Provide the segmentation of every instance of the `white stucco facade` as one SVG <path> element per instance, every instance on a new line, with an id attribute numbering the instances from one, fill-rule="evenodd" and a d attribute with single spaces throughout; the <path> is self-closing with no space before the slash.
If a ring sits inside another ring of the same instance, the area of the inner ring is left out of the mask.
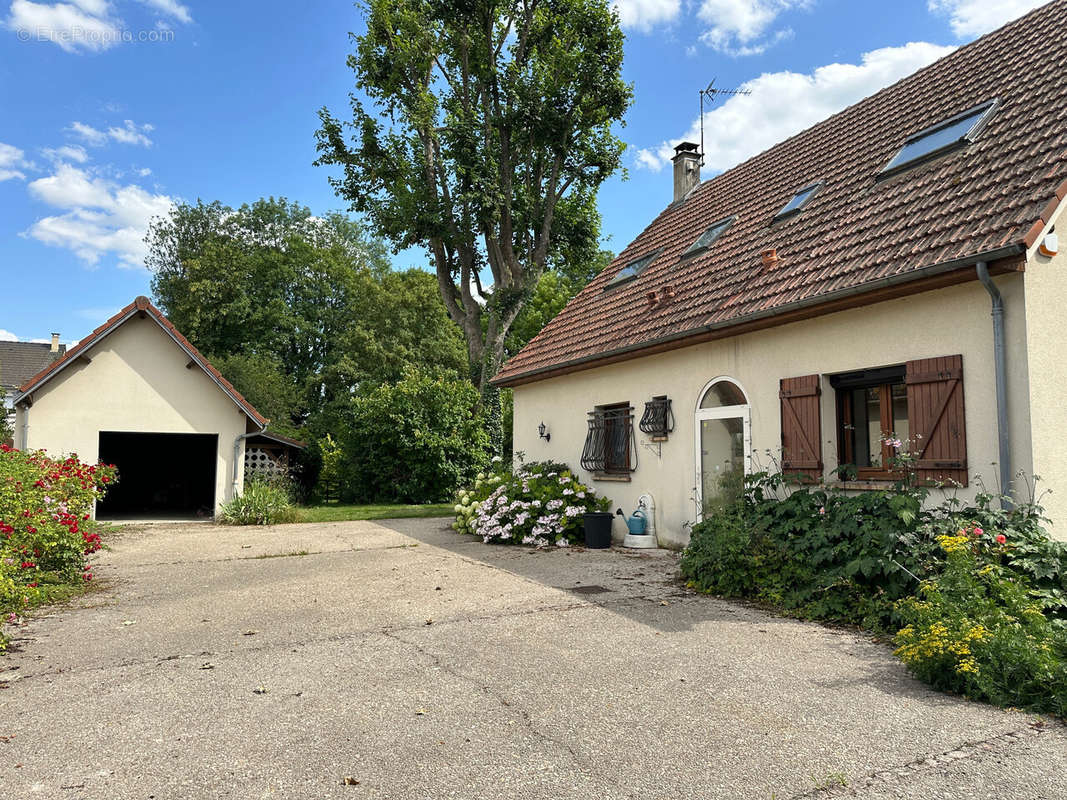
<path id="1" fill-rule="evenodd" d="M 752 468 L 767 468 L 781 451 L 779 380 L 818 373 L 822 392 L 820 404 L 822 458 L 826 474 L 838 465 L 836 405 L 829 375 L 903 363 L 916 359 L 962 354 L 969 485 L 957 494 L 970 499 L 982 485 L 994 490 L 998 485 L 998 436 L 990 297 L 982 285 L 976 281 L 516 386 L 514 390 L 514 449 L 530 461 L 552 459 L 566 463 L 629 514 L 643 492 L 655 497 L 659 540 L 665 546 L 683 546 L 689 540 L 686 524 L 696 519 L 697 447 L 696 412 L 702 390 L 716 377 L 729 377 L 742 387 L 750 402 Z M 1067 417 L 1060 394 L 1067 371 L 1058 343 L 1058 316 L 1067 305 L 1061 274 L 1065 256 L 1028 262 L 1026 272 L 996 277 L 1006 308 L 1008 408 L 1013 470 L 1043 476 L 1042 487 L 1057 490 L 1044 498 L 1056 538 L 1067 538 L 1067 470 L 1058 452 Z M 634 408 L 638 461 L 629 482 L 598 480 L 578 467 L 590 411 L 596 406 L 628 402 Z M 647 400 L 664 394 L 671 398 L 676 426 L 666 442 L 652 443 L 636 426 Z M 538 438 L 538 424 L 546 424 L 552 440 Z M 622 522 L 616 518 L 616 536 L 622 537 Z"/>
<path id="2" fill-rule="evenodd" d="M 16 414 L 15 443 L 22 449 L 43 449 L 52 455 L 76 453 L 84 462 L 98 463 L 100 432 L 208 434 L 218 435 L 215 471 L 215 511 L 233 496 L 233 469 L 236 449 L 238 489 L 243 485 L 244 445 L 236 439 L 250 429 L 248 415 L 151 316 L 133 316 L 83 354 L 88 358 L 76 358 L 31 394 L 32 405 L 20 403 Z"/>

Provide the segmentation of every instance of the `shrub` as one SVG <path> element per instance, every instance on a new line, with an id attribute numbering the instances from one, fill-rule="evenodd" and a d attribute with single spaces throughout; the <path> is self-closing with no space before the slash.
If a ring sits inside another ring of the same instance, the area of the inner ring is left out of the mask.
<path id="1" fill-rule="evenodd" d="M 462 485 L 472 484 L 478 472 L 489 463 L 489 439 L 483 419 L 477 411 L 479 395 L 472 383 L 449 375 L 433 375 L 411 369 L 397 383 L 376 386 L 353 400 L 351 424 L 344 436 L 343 499 L 350 502 L 424 503 L 448 501 Z"/>
<path id="2" fill-rule="evenodd" d="M 917 596 L 904 599 L 898 604 L 906 625 L 896 634 L 897 654 L 916 676 L 933 686 L 997 704 L 1067 715 L 1067 622 L 1046 616 L 1028 581 L 1008 564 L 1011 546 L 1004 534 L 994 535 L 974 526 L 938 538 L 945 555 L 944 570 L 937 578 L 923 583 Z"/>
<path id="3" fill-rule="evenodd" d="M 277 483 L 257 478 L 247 482 L 243 493 L 222 506 L 218 519 L 224 524 L 237 525 L 270 525 L 294 522 L 297 518 L 297 511 L 285 487 Z"/>
<path id="4" fill-rule="evenodd" d="M 0 613 L 6 616 L 14 614 L 33 604 L 47 600 L 52 587 L 65 584 L 77 584 L 93 580 L 91 568 L 86 557 L 101 548 L 101 542 L 95 521 L 90 518 L 96 501 L 103 497 L 107 486 L 115 482 L 117 473 L 112 465 L 85 465 L 74 455 L 61 459 L 50 458 L 43 451 L 23 452 L 0 444 Z M 0 636 L 0 650 L 5 642 Z"/>
<path id="5" fill-rule="evenodd" d="M 456 507 L 457 519 L 453 526 L 454 530 L 479 536 L 486 542 L 522 544 L 545 547 L 553 544 L 562 547 L 584 541 L 584 514 L 591 511 L 607 511 L 611 500 L 596 497 L 595 491 L 576 480 L 568 467 L 564 464 L 544 462 L 522 466 L 513 473 L 503 470 L 485 475 L 479 473 L 472 488 L 460 493 Z"/>

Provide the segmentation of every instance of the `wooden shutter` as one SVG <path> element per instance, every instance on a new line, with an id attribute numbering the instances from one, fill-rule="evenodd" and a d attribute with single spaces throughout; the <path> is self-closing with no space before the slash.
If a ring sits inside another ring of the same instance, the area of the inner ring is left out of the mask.
<path id="1" fill-rule="evenodd" d="M 937 482 L 954 481 L 963 486 L 968 485 L 962 355 L 942 357 L 909 361 L 906 366 L 906 376 L 909 428 L 913 452 L 917 459 L 917 478 L 923 482 Z"/>
<path id="2" fill-rule="evenodd" d="M 820 385 L 818 374 L 799 377 L 782 379 L 780 384 L 782 457 L 782 472 L 807 481 L 816 481 L 822 478 L 823 468 L 821 445 Z"/>

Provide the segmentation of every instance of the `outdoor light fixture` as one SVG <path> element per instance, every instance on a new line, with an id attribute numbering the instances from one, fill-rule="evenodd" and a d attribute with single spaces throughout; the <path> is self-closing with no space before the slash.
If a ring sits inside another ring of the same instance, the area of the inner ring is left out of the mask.
<path id="1" fill-rule="evenodd" d="M 549 442 L 551 438 L 551 434 L 547 430 L 545 423 L 543 421 L 538 425 L 539 437 L 543 439 L 547 442 Z"/>

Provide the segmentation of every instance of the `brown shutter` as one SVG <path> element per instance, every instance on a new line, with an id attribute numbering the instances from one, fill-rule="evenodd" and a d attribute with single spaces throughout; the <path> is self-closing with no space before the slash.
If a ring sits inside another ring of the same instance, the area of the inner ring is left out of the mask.
<path id="1" fill-rule="evenodd" d="M 909 426 L 913 452 L 917 459 L 917 478 L 923 482 L 941 482 L 954 481 L 963 486 L 968 485 L 962 359 L 961 355 L 909 361 L 906 366 L 906 377 Z"/>
<path id="2" fill-rule="evenodd" d="M 782 456 L 782 471 L 806 481 L 816 481 L 822 478 L 820 396 L 821 392 L 818 374 L 799 377 L 782 379 L 780 384 Z"/>

